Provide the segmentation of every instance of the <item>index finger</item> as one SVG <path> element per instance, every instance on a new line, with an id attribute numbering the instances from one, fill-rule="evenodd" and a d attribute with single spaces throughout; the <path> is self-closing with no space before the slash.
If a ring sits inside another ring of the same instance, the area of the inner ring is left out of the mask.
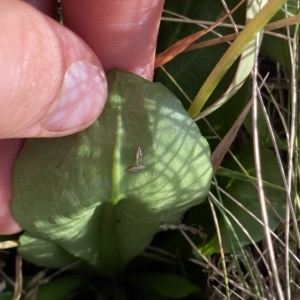
<path id="1" fill-rule="evenodd" d="M 87 1 L 79 0 L 62 0 L 63 18 L 64 24 L 87 42 L 97 55 L 106 71 L 116 68 L 135 73 L 149 80 L 152 80 L 153 74 L 156 45 L 158 29 L 164 0 L 129 0 L 125 1 L 115 0 L 91 0 Z"/>

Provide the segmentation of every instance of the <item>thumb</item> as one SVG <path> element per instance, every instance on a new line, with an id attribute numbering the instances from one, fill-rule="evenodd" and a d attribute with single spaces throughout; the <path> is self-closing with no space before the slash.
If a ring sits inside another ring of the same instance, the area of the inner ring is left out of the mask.
<path id="1" fill-rule="evenodd" d="M 101 113 L 107 97 L 107 85 L 104 71 L 97 57 L 87 45 L 78 37 L 67 29 L 22 1 L 12 1 L 0 0 L 1 13 L 0 24 L 0 66 L 6 72 L 0 72 L 0 138 L 27 137 L 57 137 L 77 132 L 89 126 Z"/>

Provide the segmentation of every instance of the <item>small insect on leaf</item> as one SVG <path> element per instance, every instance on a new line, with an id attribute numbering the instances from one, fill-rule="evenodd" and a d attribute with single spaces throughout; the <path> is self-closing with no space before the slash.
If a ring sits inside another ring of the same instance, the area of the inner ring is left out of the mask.
<path id="1" fill-rule="evenodd" d="M 140 164 L 142 160 L 142 152 L 141 147 L 138 147 L 136 153 L 136 162 L 135 166 L 132 167 L 128 169 L 129 172 L 136 173 L 146 168 L 146 166 Z"/>
<path id="2" fill-rule="evenodd" d="M 134 166 L 127 170 L 130 172 L 135 173 L 136 173 L 146 168 L 146 166 L 142 165 L 137 165 L 135 166 Z"/>
<path id="3" fill-rule="evenodd" d="M 136 153 L 136 165 L 139 165 L 142 160 L 142 152 L 141 147 L 138 147 Z"/>

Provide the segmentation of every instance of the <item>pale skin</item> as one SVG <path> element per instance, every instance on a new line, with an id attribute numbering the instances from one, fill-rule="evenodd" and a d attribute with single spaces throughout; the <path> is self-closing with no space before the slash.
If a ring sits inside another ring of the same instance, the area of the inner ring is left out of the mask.
<path id="1" fill-rule="evenodd" d="M 10 214 L 9 205 L 12 196 L 11 183 L 13 165 L 25 137 L 56 137 L 68 135 L 82 130 L 89 126 L 101 113 L 106 100 L 107 92 L 106 79 L 103 72 L 115 68 L 133 72 L 152 81 L 157 33 L 164 0 L 62 0 L 65 24 L 70 30 L 42 14 L 40 10 L 52 17 L 55 10 L 55 0 L 46 0 L 32 1 L 39 10 L 19 0 L 0 0 L 1 17 L 0 22 L 0 66 L 6 72 L 0 72 L 0 138 L 6 140 L 0 140 L 0 234 L 12 234 L 22 230 Z M 84 74 L 79 79 L 76 74 Z M 77 36 L 78 34 L 86 43 Z"/>

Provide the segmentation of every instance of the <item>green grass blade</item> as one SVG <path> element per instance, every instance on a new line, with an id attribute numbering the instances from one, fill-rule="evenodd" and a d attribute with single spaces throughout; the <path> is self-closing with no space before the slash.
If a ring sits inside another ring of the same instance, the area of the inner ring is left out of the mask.
<path id="1" fill-rule="evenodd" d="M 248 24 L 228 49 L 222 57 L 216 66 L 210 74 L 196 96 L 188 111 L 191 117 L 195 118 L 201 110 L 205 103 L 227 71 L 235 61 L 241 54 L 250 42 L 254 39 L 256 35 L 267 23 L 274 15 L 283 5 L 287 0 L 270 0 L 257 14 Z"/>

